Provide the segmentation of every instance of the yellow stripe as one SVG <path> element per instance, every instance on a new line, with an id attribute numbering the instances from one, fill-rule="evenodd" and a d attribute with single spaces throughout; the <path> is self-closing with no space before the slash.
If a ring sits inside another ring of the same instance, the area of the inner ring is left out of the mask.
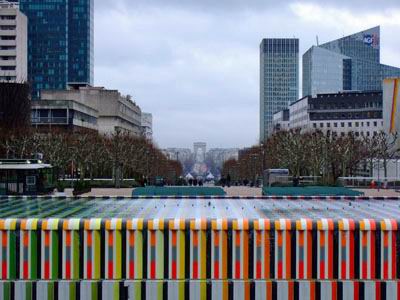
<path id="1" fill-rule="evenodd" d="M 184 231 L 178 231 L 179 241 L 179 246 L 180 254 L 179 252 L 180 264 L 179 275 L 179 279 L 185 279 L 185 236 Z"/>
<path id="2" fill-rule="evenodd" d="M 397 103 L 398 85 L 398 79 L 394 79 L 394 85 L 393 100 L 392 105 L 391 118 L 390 133 L 395 133 L 395 128 L 396 122 L 395 122 L 397 110 Z"/>

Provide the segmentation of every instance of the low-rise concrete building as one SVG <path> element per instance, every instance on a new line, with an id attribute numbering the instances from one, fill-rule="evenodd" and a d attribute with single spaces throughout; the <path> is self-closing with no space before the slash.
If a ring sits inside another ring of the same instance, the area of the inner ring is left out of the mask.
<path id="1" fill-rule="evenodd" d="M 288 130 L 289 128 L 289 109 L 285 109 L 274 113 L 273 118 L 273 132 L 279 131 L 282 130 Z"/>
<path id="2" fill-rule="evenodd" d="M 126 131 L 138 136 L 141 136 L 141 112 L 140 107 L 135 104 L 129 96 L 123 96 L 116 90 L 108 90 L 102 87 L 76 86 L 70 85 L 68 90 L 51 90 L 42 91 L 41 100 L 32 101 L 32 126 L 45 130 L 56 127 L 74 131 L 84 129 L 95 130 L 103 134 L 110 134 L 118 130 Z"/>
<path id="3" fill-rule="evenodd" d="M 309 96 L 304 97 L 289 106 L 289 124 L 288 129 L 295 129 L 299 128 L 304 131 L 315 130 L 320 130 L 326 133 L 343 136 L 351 132 L 357 136 L 372 136 L 383 129 L 382 106 L 382 92 L 378 91 L 373 92 L 346 92 L 330 94 L 319 94 L 315 97 Z M 286 125 L 277 121 L 276 126 L 282 128 Z M 279 113 L 275 116 L 278 120 Z"/>

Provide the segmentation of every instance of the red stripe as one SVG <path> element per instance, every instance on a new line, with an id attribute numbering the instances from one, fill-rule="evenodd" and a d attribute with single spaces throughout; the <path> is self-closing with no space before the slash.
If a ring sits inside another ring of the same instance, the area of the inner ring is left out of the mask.
<path id="1" fill-rule="evenodd" d="M 130 279 L 134 279 L 134 269 L 135 265 L 134 267 L 134 263 L 135 262 L 131 261 L 129 263 L 129 277 Z"/>
<path id="2" fill-rule="evenodd" d="M 198 279 L 198 262 L 199 261 L 195 260 L 193 262 L 193 279 Z"/>
<path id="3" fill-rule="evenodd" d="M 171 264 L 172 279 L 176 279 L 177 277 L 177 265 L 176 261 L 172 261 Z"/>
<path id="4" fill-rule="evenodd" d="M 381 299 L 381 282 L 378 281 L 374 284 L 376 285 L 375 289 L 376 293 L 376 298 L 374 299 Z"/>
<path id="5" fill-rule="evenodd" d="M 261 275 L 262 269 L 262 265 L 261 261 L 257 261 L 256 264 L 256 277 L 257 279 L 261 279 L 262 273 Z"/>
<path id="6" fill-rule="evenodd" d="M 113 262 L 111 259 L 108 263 L 108 279 L 113 279 Z"/>
<path id="7" fill-rule="evenodd" d="M 240 279 L 240 260 L 236 260 L 235 263 L 235 279 Z"/>
<path id="8" fill-rule="evenodd" d="M 299 279 L 304 279 L 304 263 L 303 261 L 299 261 Z"/>
<path id="9" fill-rule="evenodd" d="M 356 281 L 355 280 L 353 285 L 354 287 L 354 300 L 359 300 L 359 282 Z"/>
<path id="10" fill-rule="evenodd" d="M 326 279 L 325 276 L 325 262 L 321 260 L 320 261 L 320 279 Z"/>
<path id="11" fill-rule="evenodd" d="M 328 231 L 328 247 L 328 257 L 325 259 L 328 259 L 328 263 L 327 261 L 328 267 L 328 278 L 325 279 L 333 279 L 333 241 L 333 233 L 330 229 L 330 231 Z"/>
<path id="12" fill-rule="evenodd" d="M 393 230 L 392 233 L 392 246 L 391 244 L 392 250 L 392 274 L 391 279 L 397 278 L 397 271 L 396 269 L 397 261 L 396 252 L 397 254 L 396 243 L 396 234 Z"/>
<path id="13" fill-rule="evenodd" d="M 2 279 L 7 279 L 7 260 L 3 260 L 2 263 Z"/>
<path id="14" fill-rule="evenodd" d="M 87 261 L 87 278 L 85 279 L 92 279 L 92 263 L 91 261 Z"/>
<path id="15" fill-rule="evenodd" d="M 219 263 L 220 262 L 216 261 L 214 263 L 214 275 L 215 279 L 219 279 Z"/>
<path id="16" fill-rule="evenodd" d="M 50 277 L 50 264 L 48 260 L 47 259 L 44 263 L 44 279 L 49 279 Z"/>
<path id="17" fill-rule="evenodd" d="M 284 262 L 280 261 L 278 263 L 278 279 L 282 279 L 283 267 L 283 263 Z"/>
<path id="18" fill-rule="evenodd" d="M 64 279 L 71 279 L 71 261 L 67 260 L 66 262 L 65 269 L 65 274 L 66 272 L 65 276 L 66 278 Z"/>
<path id="19" fill-rule="evenodd" d="M 7 257 L 3 257 L 2 264 L 2 279 L 7 279 Z M 6 231 L 2 231 L 2 248 L 6 250 L 7 250 L 7 235 Z"/>
<path id="20" fill-rule="evenodd" d="M 350 233 L 350 253 L 349 257 L 350 279 L 354 279 L 354 254 L 355 256 L 354 249 L 354 231 L 352 230 L 348 233 Z"/>
<path id="21" fill-rule="evenodd" d="M 28 279 L 28 263 L 29 262 L 25 261 L 23 263 L 23 279 Z"/>
<path id="22" fill-rule="evenodd" d="M 150 273 L 151 275 L 151 279 L 155 279 L 156 275 L 156 265 L 155 261 L 151 261 L 150 264 L 150 268 L 151 272 Z"/>

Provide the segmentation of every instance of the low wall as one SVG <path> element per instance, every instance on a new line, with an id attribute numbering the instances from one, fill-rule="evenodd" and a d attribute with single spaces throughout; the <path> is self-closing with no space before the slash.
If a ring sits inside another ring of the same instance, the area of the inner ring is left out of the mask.
<path id="1" fill-rule="evenodd" d="M 143 280 L 179 280 L 183 279 L 202 280 L 250 280 L 313 280 L 394 280 L 400 277 L 400 233 L 397 220 L 360 220 L 343 219 L 335 221 L 330 219 L 310 220 L 228 219 L 85 219 L 4 219 L 0 221 L 1 260 L 0 280 Z"/>

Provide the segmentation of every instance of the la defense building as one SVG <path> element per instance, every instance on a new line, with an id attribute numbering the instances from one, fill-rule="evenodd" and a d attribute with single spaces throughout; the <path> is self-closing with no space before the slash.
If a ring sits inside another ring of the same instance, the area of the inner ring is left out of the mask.
<path id="1" fill-rule="evenodd" d="M 260 47 L 260 141 L 263 142 L 269 135 L 272 131 L 273 115 L 276 112 L 286 108 L 299 98 L 299 39 L 293 38 L 270 38 L 262 40 Z"/>
<path id="2" fill-rule="evenodd" d="M 28 78 L 32 85 L 32 99 L 40 98 L 40 90 L 65 90 L 68 84 L 85 85 L 93 85 L 93 55 L 94 47 L 93 43 L 94 35 L 94 0 L 19 0 L 20 10 L 28 17 Z"/>
<path id="3" fill-rule="evenodd" d="M 378 26 L 323 44 L 311 47 L 303 56 L 303 96 L 313 96 L 324 93 L 336 93 L 342 91 L 382 91 L 382 80 L 389 77 L 396 77 L 400 76 L 400 68 L 385 65 L 380 63 L 380 27 Z"/>

